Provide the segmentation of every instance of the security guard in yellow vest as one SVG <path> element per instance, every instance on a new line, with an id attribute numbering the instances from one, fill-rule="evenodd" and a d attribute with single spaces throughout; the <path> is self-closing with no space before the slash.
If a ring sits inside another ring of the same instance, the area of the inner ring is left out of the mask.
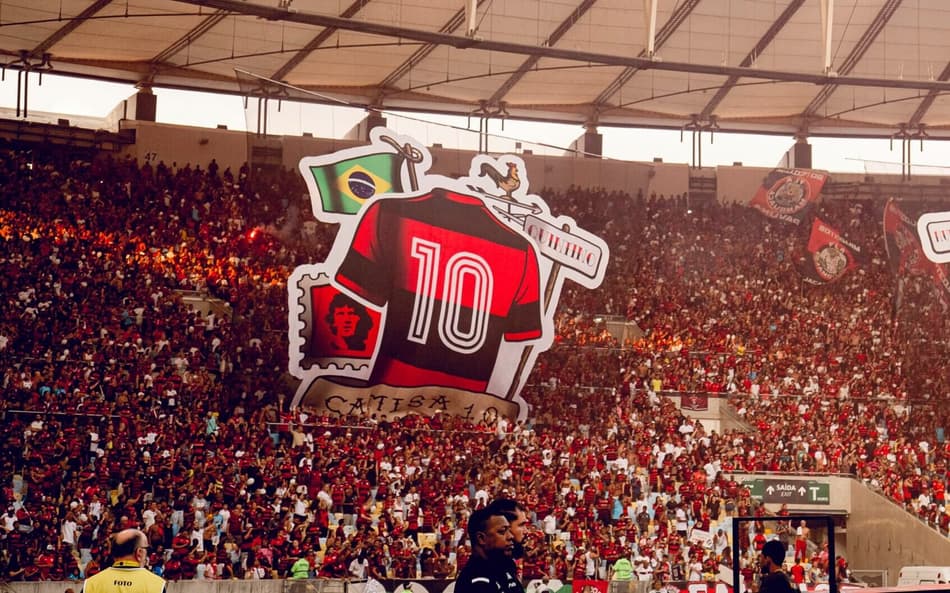
<path id="1" fill-rule="evenodd" d="M 310 578 L 310 572 L 311 566 L 306 554 L 304 554 L 294 562 L 290 569 L 290 578 L 297 580 L 306 579 Z"/>
<path id="2" fill-rule="evenodd" d="M 111 536 L 111 553 L 114 560 L 112 566 L 86 579 L 83 585 L 82 593 L 166 593 L 166 580 L 148 570 L 148 539 L 142 531 L 135 529 L 126 529 Z"/>

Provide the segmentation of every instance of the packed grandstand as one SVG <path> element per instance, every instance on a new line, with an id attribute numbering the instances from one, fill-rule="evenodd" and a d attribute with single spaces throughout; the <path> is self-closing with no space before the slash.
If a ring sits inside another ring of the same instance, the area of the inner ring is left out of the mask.
<path id="1" fill-rule="evenodd" d="M 555 214 L 565 214 L 604 239 L 611 249 L 610 273 L 595 292 L 565 286 L 556 318 L 556 343 L 540 357 L 522 394 L 530 406 L 526 422 L 467 422 L 451 416 L 329 416 L 289 405 L 294 389 L 287 375 L 287 278 L 296 265 L 325 259 L 337 228 L 320 222 L 305 236 L 298 229 L 313 216 L 297 173 L 269 173 L 108 158 L 85 161 L 54 154 L 8 151 L 0 159 L 0 365 L 4 421 L 0 429 L 3 511 L 0 527 L 0 578 L 11 580 L 70 580 L 90 575 L 108 563 L 106 537 L 120 528 L 138 526 L 151 540 L 151 565 L 168 579 L 283 578 L 301 555 L 313 559 L 315 577 L 347 577 L 354 570 L 379 578 L 452 577 L 470 555 L 463 528 L 469 511 L 497 497 L 515 497 L 529 507 L 533 528 L 522 569 L 525 581 L 545 577 L 564 581 L 601 575 L 623 553 L 633 557 L 638 578 L 658 583 L 708 580 L 732 559 L 732 544 L 717 528 L 726 517 L 765 512 L 728 473 L 764 471 L 852 475 L 944 534 L 950 529 L 950 509 L 945 508 L 947 406 L 950 323 L 941 294 L 926 276 L 896 280 L 888 264 L 881 225 L 883 202 L 840 200 L 822 202 L 819 213 L 867 250 L 863 264 L 832 284 L 808 286 L 797 269 L 802 237 L 747 206 L 581 188 L 540 192 Z M 700 392 L 735 408 L 740 428 L 709 432 L 664 395 Z M 817 539 L 808 549 L 809 581 L 820 581 L 834 563 Z M 226 313 L 199 314 L 182 299 L 192 293 L 227 304 Z M 642 330 L 641 337 L 620 341 L 606 328 L 605 317 L 620 318 Z M 685 535 L 694 526 L 716 534 L 708 545 L 692 542 Z M 752 551 L 761 534 L 752 532 L 739 548 Z"/>

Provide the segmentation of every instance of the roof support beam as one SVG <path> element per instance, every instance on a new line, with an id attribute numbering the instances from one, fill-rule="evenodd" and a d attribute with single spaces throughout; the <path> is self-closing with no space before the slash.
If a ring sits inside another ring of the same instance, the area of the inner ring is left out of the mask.
<path id="1" fill-rule="evenodd" d="M 228 11 L 219 9 L 207 17 L 200 23 L 173 43 L 157 54 L 149 62 L 156 65 L 166 63 L 174 56 L 182 51 L 202 36 L 213 28 L 228 16 Z"/>
<path id="2" fill-rule="evenodd" d="M 823 55 L 823 67 L 822 72 L 826 74 L 831 73 L 832 61 L 832 40 L 833 24 L 834 0 L 820 0 L 821 24 L 821 32 Z"/>
<path id="3" fill-rule="evenodd" d="M 916 129 L 920 124 L 925 114 L 930 108 L 940 93 L 935 90 L 930 90 L 918 106 L 908 123 L 908 128 Z M 939 76 L 938 80 L 943 81 L 950 80 L 950 62 L 948 62 Z"/>
<path id="4" fill-rule="evenodd" d="M 646 32 L 645 49 L 646 47 L 646 56 L 651 58 L 655 55 L 656 29 L 658 0 L 643 0 L 644 4 L 644 16 Z"/>
<path id="5" fill-rule="evenodd" d="M 793 0 L 785 9 L 782 14 L 778 17 L 741 62 L 739 66 L 750 67 L 755 61 L 766 49 L 778 34 L 801 7 L 805 0 Z M 739 81 L 738 77 L 730 76 L 727 80 L 718 90 L 702 110 L 699 117 L 700 120 L 708 120 L 709 117 Z"/>
<path id="6" fill-rule="evenodd" d="M 653 52 L 662 47 L 685 20 L 701 0 L 687 0 L 680 4 L 657 34 L 654 44 Z M 632 66 L 627 68 L 599 94 L 594 103 L 595 109 L 600 110 L 642 67 Z M 653 54 L 648 55 L 648 50 L 644 50 L 637 54 L 639 58 L 653 59 Z"/>
<path id="7" fill-rule="evenodd" d="M 275 80 L 281 80 L 295 68 L 314 51 L 328 41 L 340 28 L 328 26 L 311 40 L 305 47 L 300 50 L 289 60 L 269 77 Z M 353 17 L 372 0 L 355 0 L 341 13 L 340 17 L 348 19 Z"/>
<path id="8" fill-rule="evenodd" d="M 803 72 L 666 61 L 655 61 L 643 58 L 493 40 L 475 40 L 465 37 L 377 22 L 357 21 L 326 15 L 281 10 L 238 0 L 176 0 L 185 4 L 226 9 L 230 11 L 275 20 L 322 26 L 332 26 L 380 36 L 406 39 L 464 49 L 501 52 L 551 58 L 582 63 L 693 73 L 718 76 L 737 76 L 751 79 L 813 84 L 881 88 L 901 88 L 950 92 L 950 81 L 840 76 L 834 77 Z"/>
<path id="9" fill-rule="evenodd" d="M 887 0 L 857 43 L 837 71 L 833 72 L 830 63 L 826 65 L 826 75 L 832 76 L 832 80 L 838 77 L 848 76 L 868 50 L 901 4 L 902 0 Z M 828 82 L 804 110 L 802 115 L 805 119 L 812 118 L 827 101 L 840 84 L 834 82 Z M 884 87 L 894 87 L 885 83 Z"/>
<path id="10" fill-rule="evenodd" d="M 54 32 L 34 48 L 30 53 L 30 57 L 40 56 L 44 53 L 48 52 L 52 47 L 90 18 L 110 4 L 112 0 L 96 0 L 58 30 Z"/>
<path id="11" fill-rule="evenodd" d="M 466 35 L 469 37 L 474 37 L 477 30 L 477 16 L 478 0 L 465 0 L 466 22 Z"/>
<path id="12" fill-rule="evenodd" d="M 381 89 L 390 89 L 414 67 L 432 53 L 439 45 L 435 43 L 429 43 L 417 49 L 406 61 L 405 61 L 385 78 L 380 84 Z M 448 34 L 452 34 L 460 27 L 467 22 L 465 9 L 463 8 L 457 12 L 439 29 L 439 33 Z M 487 0 L 476 0 L 479 7 Z"/>
<path id="13" fill-rule="evenodd" d="M 541 46 L 553 48 L 558 42 L 570 29 L 576 23 L 581 19 L 597 0 L 582 0 L 568 16 L 550 35 Z M 488 100 L 487 105 L 492 106 L 497 105 L 526 74 L 530 69 L 534 68 L 543 56 L 539 55 L 532 55 L 524 61 L 518 69 L 493 94 Z"/>

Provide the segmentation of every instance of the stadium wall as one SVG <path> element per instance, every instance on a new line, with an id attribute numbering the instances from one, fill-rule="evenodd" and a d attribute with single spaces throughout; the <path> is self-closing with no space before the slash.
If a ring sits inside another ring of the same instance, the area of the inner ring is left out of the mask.
<path id="1" fill-rule="evenodd" d="M 716 168 L 717 198 L 718 202 L 726 204 L 734 202 L 742 204 L 748 204 L 761 184 L 763 179 L 772 170 L 768 168 L 729 166 L 721 166 Z"/>
<path id="2" fill-rule="evenodd" d="M 946 565 L 950 554 L 950 540 L 877 492 L 855 479 L 851 489 L 851 514 L 848 521 L 847 534 L 847 558 L 852 569 L 888 570 L 888 586 L 896 585 L 900 567 L 915 565 Z"/>
<path id="3" fill-rule="evenodd" d="M 641 188 L 644 194 L 670 197 L 687 192 L 689 187 L 689 167 L 685 164 L 648 163 L 542 155 L 526 153 L 520 155 L 525 163 L 531 191 L 537 193 L 543 188 L 552 188 L 563 191 L 572 185 L 587 188 L 601 187 L 608 191 L 625 191 L 634 197 Z M 164 161 L 169 166 L 173 163 L 205 166 L 214 158 L 222 170 L 229 167 L 235 172 L 247 159 L 249 143 L 256 140 L 245 132 L 222 129 L 210 129 L 128 120 L 123 122 L 123 128 L 136 130 L 136 141 L 123 152 L 143 163 Z M 267 144 L 275 143 L 280 146 L 280 161 L 287 169 L 296 169 L 301 157 L 324 154 L 364 143 L 358 141 L 317 138 L 302 136 L 267 137 Z M 432 173 L 455 177 L 467 174 L 474 152 L 430 147 L 433 158 Z"/>
<path id="4" fill-rule="evenodd" d="M 126 120 L 123 124 L 123 129 L 135 129 L 137 140 L 124 151 L 124 155 L 135 157 L 139 163 L 150 162 L 156 164 L 162 160 L 169 166 L 176 162 L 180 167 L 190 163 L 205 168 L 214 158 L 219 165 L 222 171 L 229 165 L 235 173 L 246 160 L 247 152 L 246 133 L 222 129 L 214 129 L 168 125 L 142 121 Z"/>
<path id="5" fill-rule="evenodd" d="M 295 170 L 302 157 L 325 154 L 365 143 L 352 140 L 317 138 L 309 136 L 271 136 L 260 138 L 242 131 L 181 126 L 125 119 L 121 123 L 122 129 L 134 129 L 136 134 L 135 143 L 125 147 L 122 154 L 134 157 L 140 162 L 158 162 L 199 165 L 203 168 L 214 158 L 222 170 L 229 167 L 235 172 L 245 162 L 252 144 L 263 145 L 269 163 Z M 538 193 L 545 187 L 565 192 L 571 185 L 586 188 L 602 188 L 608 191 L 624 191 L 635 197 L 641 189 L 644 196 L 673 197 L 690 192 L 690 177 L 695 173 L 686 163 L 638 162 L 532 154 L 526 152 L 520 155 L 526 165 L 530 191 Z M 910 186 L 897 175 L 874 175 L 834 173 L 831 180 L 839 184 L 864 184 L 854 190 L 865 197 L 884 197 L 888 193 L 913 198 L 926 185 L 931 192 L 946 186 L 950 192 L 950 181 L 940 176 L 916 175 Z M 721 203 L 748 203 L 772 168 L 735 166 L 715 167 L 715 198 Z M 466 175 L 474 152 L 448 149 L 435 146 L 429 149 L 433 156 L 432 173 L 454 177 Z"/>

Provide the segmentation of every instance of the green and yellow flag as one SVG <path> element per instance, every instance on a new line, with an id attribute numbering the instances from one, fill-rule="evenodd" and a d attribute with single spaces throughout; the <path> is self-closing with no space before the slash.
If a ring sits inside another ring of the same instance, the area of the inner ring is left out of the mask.
<path id="1" fill-rule="evenodd" d="M 343 214 L 356 214 L 365 201 L 377 195 L 403 191 L 400 175 L 403 157 L 394 153 L 379 153 L 361 156 L 321 166 L 311 166 L 310 170 L 315 180 L 324 212 Z"/>

